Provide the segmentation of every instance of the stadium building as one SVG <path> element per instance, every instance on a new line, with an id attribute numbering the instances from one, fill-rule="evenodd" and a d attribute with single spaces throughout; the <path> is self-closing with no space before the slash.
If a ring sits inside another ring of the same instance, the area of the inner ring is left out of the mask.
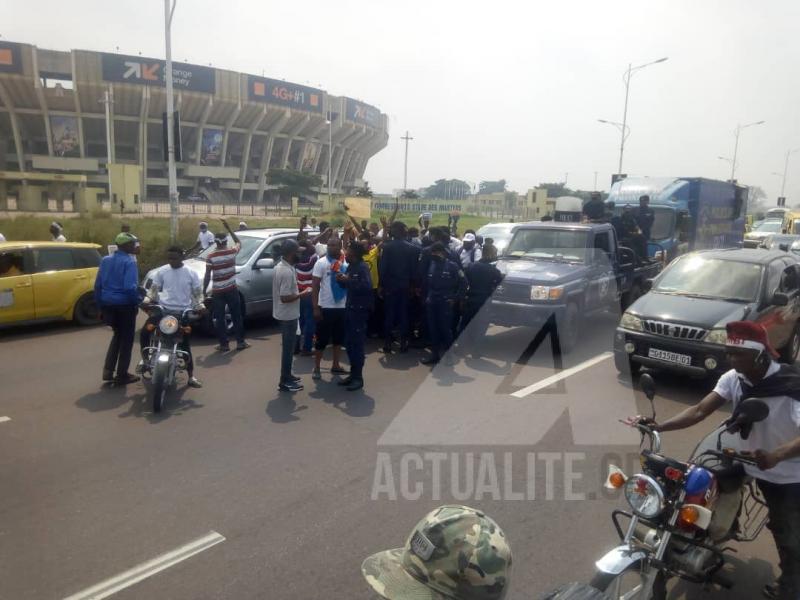
<path id="1" fill-rule="evenodd" d="M 169 198 L 162 125 L 166 104 L 164 60 L 80 50 L 56 51 L 0 40 L 0 210 L 90 210 L 103 204 L 113 210 L 136 211 Z M 360 185 L 369 159 L 388 144 L 387 117 L 376 108 L 352 98 L 334 96 L 323 90 L 264 77 L 173 61 L 175 106 L 180 118 L 181 157 L 177 165 L 180 200 L 191 198 L 217 205 L 248 204 L 262 207 L 270 187 L 265 178 L 269 169 L 290 169 L 318 175 L 324 180 L 320 192 L 328 193 L 328 160 L 331 168 L 331 193 L 345 193 Z M 110 172 L 111 198 L 107 193 Z"/>

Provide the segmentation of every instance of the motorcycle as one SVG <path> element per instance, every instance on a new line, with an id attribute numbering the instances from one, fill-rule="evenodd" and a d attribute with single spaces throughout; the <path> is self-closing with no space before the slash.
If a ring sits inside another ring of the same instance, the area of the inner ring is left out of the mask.
<path id="1" fill-rule="evenodd" d="M 738 405 L 732 416 L 700 442 L 686 463 L 661 454 L 660 434 L 645 422 L 634 423 L 641 435 L 641 472 L 629 477 L 618 467 L 610 465 L 606 488 L 622 490 L 632 512 L 618 510 L 612 511 L 612 521 L 622 543 L 596 562 L 597 573 L 590 584 L 613 599 L 665 600 L 667 580 L 674 577 L 703 585 L 716 584 L 730 590 L 732 583 L 721 572 L 730 540 L 744 542 L 753 541 L 765 526 L 768 515 L 765 501 L 754 480 L 745 474 L 743 464 L 756 465 L 753 455 L 737 450 L 738 438 L 747 439 L 753 424 L 767 418 L 769 407 L 762 400 L 746 399 Z M 655 385 L 651 376 L 645 374 L 640 378 L 641 386 L 651 404 L 654 423 L 655 419 Z M 627 531 L 623 531 L 620 518 L 629 520 Z M 649 439 L 649 448 L 644 448 L 645 439 Z"/>
<path id="2" fill-rule="evenodd" d="M 154 413 L 160 412 L 164 405 L 167 389 L 175 384 L 177 372 L 186 371 L 189 355 L 179 347 L 185 336 L 190 334 L 192 329 L 191 322 L 198 320 L 201 315 L 193 309 L 187 309 L 179 313 L 169 311 L 157 304 L 151 304 L 143 308 L 150 318 L 144 328 L 151 332 L 150 344 L 142 350 L 143 358 L 143 374 L 145 381 L 149 381 Z"/>

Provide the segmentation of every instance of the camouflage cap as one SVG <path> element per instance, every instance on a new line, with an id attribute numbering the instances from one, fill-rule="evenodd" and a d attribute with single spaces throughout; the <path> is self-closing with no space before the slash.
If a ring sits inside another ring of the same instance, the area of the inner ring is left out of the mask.
<path id="1" fill-rule="evenodd" d="M 381 552 L 367 558 L 362 565 L 362 572 L 367 581 L 378 594 L 389 600 L 503 600 L 510 585 L 511 550 L 504 533 L 492 519 L 476 509 L 457 505 L 446 505 L 433 510 L 421 520 L 408 537 L 405 547 Z"/>

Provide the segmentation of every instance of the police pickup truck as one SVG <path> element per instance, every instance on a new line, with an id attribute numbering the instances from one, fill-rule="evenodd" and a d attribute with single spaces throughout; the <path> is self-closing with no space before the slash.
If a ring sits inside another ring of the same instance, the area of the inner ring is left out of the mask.
<path id="1" fill-rule="evenodd" d="M 566 353 L 573 349 L 578 339 L 582 319 L 589 314 L 602 311 L 620 312 L 643 293 L 646 281 L 656 276 L 662 268 L 662 262 L 637 257 L 631 249 L 619 246 L 613 226 L 606 223 L 549 222 L 518 225 L 497 267 L 505 276 L 491 300 L 490 318 L 493 323 L 504 326 L 532 326 L 555 325 L 561 351 Z"/>

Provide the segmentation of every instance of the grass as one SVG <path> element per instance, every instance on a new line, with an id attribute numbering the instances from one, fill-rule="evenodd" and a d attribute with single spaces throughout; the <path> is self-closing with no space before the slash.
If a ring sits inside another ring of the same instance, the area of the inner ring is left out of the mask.
<path id="1" fill-rule="evenodd" d="M 113 243 L 114 238 L 120 231 L 120 225 L 124 222 L 130 224 L 131 230 L 141 241 L 141 251 L 139 262 L 141 274 L 165 262 L 164 252 L 169 245 L 169 219 L 163 216 L 156 217 L 124 218 L 105 212 L 99 212 L 91 215 L 59 220 L 64 227 L 64 233 L 69 241 L 95 243 L 102 246 L 101 254 L 106 255 L 106 245 Z M 31 241 L 49 241 L 51 236 L 48 230 L 53 218 L 49 216 L 31 216 L 22 215 L 12 218 L 0 218 L 0 232 L 10 241 L 20 240 Z M 188 249 L 195 243 L 199 223 L 203 220 L 209 221 L 211 232 L 223 228 L 217 219 L 181 216 L 180 220 L 178 244 Z M 295 227 L 298 223 L 298 217 L 278 218 L 255 218 L 247 217 L 249 228 L 278 227 Z M 460 233 L 468 229 L 476 229 L 492 220 L 487 217 L 463 215 L 458 224 Z M 340 227 L 346 219 L 343 211 L 326 215 L 315 215 L 318 220 L 326 220 Z M 417 214 L 401 213 L 396 217 L 410 226 L 416 226 Z M 447 226 L 447 215 L 433 214 L 432 226 Z M 229 217 L 229 222 L 234 228 L 239 221 L 239 217 Z M 380 216 L 389 214 L 373 213 L 371 221 L 378 221 Z"/>

